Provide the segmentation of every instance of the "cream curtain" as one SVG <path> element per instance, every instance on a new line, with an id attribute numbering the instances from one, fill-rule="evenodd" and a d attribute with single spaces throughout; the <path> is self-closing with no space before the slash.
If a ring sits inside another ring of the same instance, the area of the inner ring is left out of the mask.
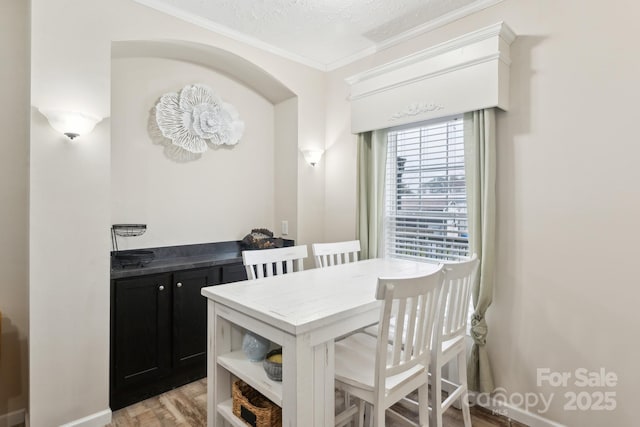
<path id="1" fill-rule="evenodd" d="M 464 120 L 465 128 L 465 162 L 467 189 L 469 224 L 470 253 L 476 253 L 480 260 L 480 265 L 472 293 L 474 311 L 471 321 L 471 335 L 474 342 L 468 362 L 468 385 L 471 390 L 490 393 L 494 391 L 494 382 L 486 348 L 488 329 L 485 317 L 486 312 L 492 301 L 494 281 L 495 241 L 495 185 L 496 155 L 495 132 L 495 109 L 486 109 L 465 114 Z"/>
<path id="2" fill-rule="evenodd" d="M 360 258 L 365 259 L 376 258 L 382 256 L 385 175 L 387 152 L 387 130 L 382 130 L 359 133 L 357 145 L 358 152 L 357 167 L 357 222 L 356 233 L 361 245 Z"/>

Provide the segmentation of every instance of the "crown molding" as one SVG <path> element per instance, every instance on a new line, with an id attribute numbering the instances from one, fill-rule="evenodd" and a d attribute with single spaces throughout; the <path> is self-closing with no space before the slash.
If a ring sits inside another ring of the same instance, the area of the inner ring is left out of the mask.
<path id="1" fill-rule="evenodd" d="M 504 21 L 499 23 L 474 31 L 399 59 L 373 68 L 345 79 L 346 82 L 350 85 L 396 70 L 400 69 L 434 57 L 496 36 L 500 36 L 509 46 L 515 38 L 515 34 Z M 504 62 L 510 65 L 510 57 L 502 52 L 499 58 Z"/>
<path id="2" fill-rule="evenodd" d="M 404 32 L 386 40 L 376 45 L 349 56 L 343 59 L 330 63 L 326 65 L 327 71 L 332 71 L 342 67 L 383 50 L 399 44 L 405 41 L 431 31 L 494 5 L 500 3 L 505 0 L 482 0 L 453 11 Z M 514 39 L 516 35 L 512 33 Z"/>
<path id="3" fill-rule="evenodd" d="M 388 48 L 457 20 L 494 5 L 505 0 L 481 0 L 441 16 L 424 24 L 404 32 L 380 43 L 361 50 L 354 54 L 333 62 L 326 63 L 318 62 L 265 42 L 204 18 L 193 13 L 182 10 L 159 0 L 133 0 L 137 3 L 211 31 L 248 45 L 321 71 L 332 71 Z"/>
<path id="4" fill-rule="evenodd" d="M 479 11 L 492 6 L 503 1 L 504 0 L 481 0 L 468 5 L 431 20 L 420 26 L 411 29 L 383 42 L 378 45 L 379 49 L 384 49 L 409 39 L 443 26 L 454 21 L 465 17 Z"/>
<path id="5" fill-rule="evenodd" d="M 133 0 L 135 2 L 158 11 L 203 28 L 232 39 L 260 49 L 276 55 L 322 71 L 327 71 L 326 65 L 321 63 L 290 52 L 286 50 L 264 42 L 258 39 L 229 28 L 220 24 L 215 23 L 207 19 L 190 12 L 185 11 L 164 3 L 158 0 Z"/>

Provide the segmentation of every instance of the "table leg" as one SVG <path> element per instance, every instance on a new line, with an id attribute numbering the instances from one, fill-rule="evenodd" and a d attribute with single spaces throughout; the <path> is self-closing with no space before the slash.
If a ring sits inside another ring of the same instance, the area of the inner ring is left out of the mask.
<path id="1" fill-rule="evenodd" d="M 314 370 L 315 376 L 314 381 L 315 387 L 314 398 L 318 400 L 322 399 L 323 405 L 314 405 L 315 412 L 314 417 L 316 426 L 333 426 L 335 418 L 335 393 L 334 344 L 333 340 L 314 347 Z"/>
<path id="2" fill-rule="evenodd" d="M 221 354 L 225 354 L 231 351 L 231 326 L 229 322 L 221 318 L 216 315 L 216 304 L 210 300 L 208 302 L 208 343 L 207 366 L 207 427 L 221 427 L 226 424 L 222 416 L 218 414 L 217 407 L 218 404 L 227 400 L 231 397 L 231 374 L 225 369 L 217 364 L 217 356 Z"/>
<path id="3" fill-rule="evenodd" d="M 307 426 L 312 427 L 326 427 L 334 424 L 334 343 L 331 341 L 311 346 L 309 336 L 303 335 L 296 337 L 289 337 L 283 345 L 283 427 Z"/>

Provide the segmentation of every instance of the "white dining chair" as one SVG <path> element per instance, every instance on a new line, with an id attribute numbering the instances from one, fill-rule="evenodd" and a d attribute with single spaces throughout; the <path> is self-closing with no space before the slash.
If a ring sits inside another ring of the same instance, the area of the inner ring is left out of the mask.
<path id="1" fill-rule="evenodd" d="M 316 268 L 323 268 L 331 266 L 344 264 L 358 261 L 358 255 L 360 251 L 360 240 L 348 241 L 325 243 L 318 243 L 312 244 L 312 252 L 315 262 Z M 336 427 L 340 427 L 349 423 L 351 417 L 347 416 L 343 418 L 344 422 L 339 419 L 336 422 Z M 351 400 L 349 394 L 343 392 L 344 408 L 349 407 Z M 335 339 L 339 341 L 354 333 L 352 332 Z"/>
<path id="2" fill-rule="evenodd" d="M 428 372 L 432 351 L 434 327 L 440 292 L 445 275 L 441 266 L 437 271 L 428 275 L 410 278 L 379 278 L 375 299 L 382 300 L 382 304 L 377 338 L 364 333 L 354 334 L 335 344 L 335 371 L 336 387 L 359 399 L 361 403 L 352 406 L 335 419 L 337 423 L 352 414 L 358 413 L 359 425 L 363 426 L 364 408 L 365 402 L 372 405 L 373 423 L 375 427 L 385 426 L 385 413 L 388 408 L 418 388 L 419 408 L 419 422 L 421 426 L 428 426 Z M 396 327 L 393 334 L 389 336 L 389 326 L 394 323 L 402 327 Z M 406 317 L 407 321 L 396 321 Z"/>
<path id="3" fill-rule="evenodd" d="M 431 414 L 431 425 L 438 427 L 442 427 L 442 414 L 459 398 L 465 427 L 471 427 L 471 423 L 468 398 L 466 363 L 466 346 L 465 339 L 467 328 L 471 289 L 473 284 L 479 263 L 478 257 L 474 254 L 469 260 L 458 262 L 448 262 L 443 264 L 446 277 L 440 296 L 438 324 L 438 332 L 435 337 L 438 344 L 433 346 L 430 369 L 431 398 L 430 402 Z M 442 369 L 455 358 L 457 362 L 457 382 L 442 378 Z M 365 333 L 375 337 L 379 332 L 379 324 L 365 329 Z M 396 319 L 389 326 L 389 341 L 395 332 L 396 326 Z M 405 397 L 404 402 L 419 410 L 419 403 Z M 443 388 L 448 392 L 447 398 L 442 402 L 442 392 Z"/>
<path id="4" fill-rule="evenodd" d="M 353 241 L 349 241 L 328 243 L 318 243 L 312 244 L 312 253 L 314 257 L 316 268 L 322 268 L 335 265 L 339 265 L 345 263 L 354 262 L 358 261 L 358 254 L 360 251 L 360 243 L 358 239 Z"/>
<path id="5" fill-rule="evenodd" d="M 443 423 L 442 418 L 443 414 L 456 400 L 460 399 L 460 406 L 462 410 L 465 427 L 472 427 L 469 407 L 466 364 L 466 338 L 471 290 L 474 282 L 479 263 L 478 257 L 474 254 L 468 261 L 445 263 L 443 267 L 446 273 L 446 279 L 442 289 L 438 324 L 437 343 L 433 348 L 430 367 L 431 397 L 431 424 L 436 427 L 442 427 Z M 457 362 L 457 383 L 442 378 L 442 369 L 455 358 Z M 448 393 L 447 398 L 442 402 L 442 396 L 443 384 Z"/>
<path id="6" fill-rule="evenodd" d="M 246 269 L 248 280 L 254 280 L 260 278 L 287 273 L 304 270 L 303 261 L 308 255 L 306 244 L 297 246 L 285 247 L 281 248 L 254 250 L 246 250 L 242 252 L 243 263 Z"/>

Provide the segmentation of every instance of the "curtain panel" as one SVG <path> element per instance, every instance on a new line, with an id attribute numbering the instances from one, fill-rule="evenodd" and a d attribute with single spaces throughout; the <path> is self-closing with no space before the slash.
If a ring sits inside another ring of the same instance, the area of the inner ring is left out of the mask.
<path id="1" fill-rule="evenodd" d="M 495 110 L 491 108 L 464 114 L 465 154 L 465 166 L 468 206 L 470 252 L 478 255 L 480 264 L 472 292 L 473 313 L 471 321 L 471 335 L 474 342 L 468 362 L 468 385 L 471 390 L 483 392 L 493 392 L 495 388 L 490 364 L 486 348 L 488 329 L 485 317 L 486 312 L 492 301 L 494 280 L 495 244 L 495 179 L 496 171 Z M 381 257 L 384 251 L 384 206 L 387 151 L 387 130 L 378 130 L 360 133 L 358 137 L 357 194 L 357 236 L 361 244 L 361 259 Z"/>
<path id="2" fill-rule="evenodd" d="M 361 245 L 360 259 L 380 258 L 383 254 L 384 199 L 387 151 L 387 130 L 377 130 L 362 133 L 358 135 L 357 148 L 357 222 L 356 233 Z"/>
<path id="3" fill-rule="evenodd" d="M 485 317 L 486 312 L 492 301 L 494 281 L 495 245 L 495 195 L 496 163 L 495 112 L 492 108 L 467 113 L 464 118 L 465 152 L 465 170 L 467 187 L 470 253 L 476 253 L 481 261 L 472 291 L 473 314 L 471 321 L 471 335 L 473 339 L 473 345 L 468 362 L 468 385 L 471 390 L 490 393 L 495 390 L 492 372 L 486 348 L 488 329 Z"/>

